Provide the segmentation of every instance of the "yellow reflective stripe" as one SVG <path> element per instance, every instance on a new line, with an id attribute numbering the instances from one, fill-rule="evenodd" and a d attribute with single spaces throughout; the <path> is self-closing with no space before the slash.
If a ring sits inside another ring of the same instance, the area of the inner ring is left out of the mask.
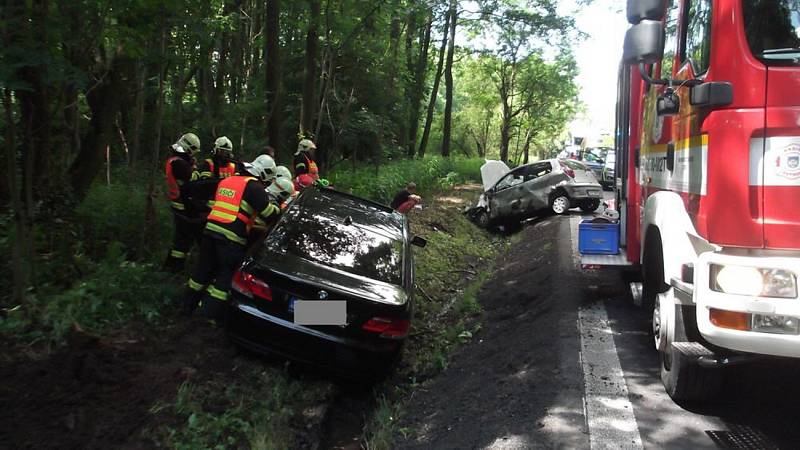
<path id="1" fill-rule="evenodd" d="M 176 250 L 171 250 L 170 255 L 171 256 L 175 258 L 179 258 L 182 259 L 187 257 L 187 253 Z"/>
<path id="2" fill-rule="evenodd" d="M 216 210 L 212 210 L 208 217 L 211 218 L 216 218 L 225 220 L 229 220 L 233 221 L 237 219 L 237 216 L 235 215 Z"/>
<path id="3" fill-rule="evenodd" d="M 188 287 L 193 290 L 196 291 L 202 291 L 205 287 L 206 286 L 202 284 L 197 282 L 190 278 L 188 281 Z"/>
<path id="4" fill-rule="evenodd" d="M 214 204 L 216 208 L 221 208 L 229 211 L 233 213 L 237 213 L 239 208 L 236 207 L 236 205 L 223 201 L 216 201 L 215 199 L 215 204 Z"/>
<path id="5" fill-rule="evenodd" d="M 262 227 L 266 225 L 265 221 L 260 217 L 256 217 L 254 221 L 254 225 L 257 226 L 262 226 Z"/>
<path id="6" fill-rule="evenodd" d="M 269 203 L 267 207 L 259 214 L 263 219 L 267 219 L 271 217 L 275 214 L 280 212 L 280 209 L 275 204 L 271 203 Z"/>
<path id="7" fill-rule="evenodd" d="M 213 223 L 209 222 L 206 226 L 207 230 L 218 233 L 222 235 L 228 239 L 234 242 L 244 245 L 246 244 L 246 239 L 240 237 L 231 231 Z"/>
<path id="8" fill-rule="evenodd" d="M 253 209 L 245 200 L 241 200 L 240 206 L 242 211 L 243 211 L 249 215 L 253 215 Z"/>
<path id="9" fill-rule="evenodd" d="M 213 208 L 215 204 L 215 201 L 214 200 L 210 200 L 207 202 L 207 206 Z"/>
<path id="10" fill-rule="evenodd" d="M 190 178 L 190 181 L 195 181 L 199 179 L 200 177 L 200 173 L 196 171 L 193 171 Z"/>
<path id="11" fill-rule="evenodd" d="M 171 207 L 178 210 L 184 210 L 186 209 L 184 204 L 180 203 L 181 202 L 172 201 L 171 203 Z"/>
<path id="12" fill-rule="evenodd" d="M 213 177 L 213 173 L 208 171 L 203 171 L 199 173 L 199 177 L 202 178 L 211 178 Z"/>
<path id="13" fill-rule="evenodd" d="M 306 166 L 306 164 L 304 163 L 299 163 L 294 166 L 297 168 L 301 167 L 301 166 L 305 168 Z"/>
<path id="14" fill-rule="evenodd" d="M 223 301 L 227 301 L 229 293 L 218 289 L 213 286 L 208 286 L 207 290 L 210 296 L 216 299 Z"/>

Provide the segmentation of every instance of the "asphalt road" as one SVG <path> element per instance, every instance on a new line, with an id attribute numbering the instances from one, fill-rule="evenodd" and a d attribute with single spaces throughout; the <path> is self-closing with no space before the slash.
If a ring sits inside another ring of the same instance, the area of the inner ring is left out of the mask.
<path id="1" fill-rule="evenodd" d="M 659 360 L 648 331 L 650 321 L 632 302 L 620 270 L 580 271 L 572 229 L 581 216 L 575 211 L 571 216 L 546 218 L 525 228 L 519 241 L 522 248 L 500 257 L 497 272 L 478 297 L 487 311 L 482 332 L 455 354 L 449 367 L 409 404 L 410 415 L 402 425 L 411 431 L 398 448 L 487 448 L 496 449 L 553 448 L 629 449 L 650 448 L 706 449 L 721 448 L 747 449 L 800 448 L 800 422 L 797 411 L 800 400 L 800 372 L 797 365 L 763 365 L 729 370 L 726 387 L 719 401 L 700 405 L 678 405 L 665 394 L 659 376 Z M 518 288 L 507 290 L 518 280 Z"/>

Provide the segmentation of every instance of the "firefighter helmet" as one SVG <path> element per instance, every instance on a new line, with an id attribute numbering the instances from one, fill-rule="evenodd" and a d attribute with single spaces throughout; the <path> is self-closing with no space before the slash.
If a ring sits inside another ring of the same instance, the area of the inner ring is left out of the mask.
<path id="1" fill-rule="evenodd" d="M 233 158 L 233 145 L 230 139 L 224 136 L 217 138 L 214 145 L 214 156 L 223 156 L 227 158 Z"/>
<path id="2" fill-rule="evenodd" d="M 192 155 L 196 153 L 200 150 L 200 141 L 197 135 L 193 133 L 187 133 L 178 138 L 180 139 L 171 146 L 173 150 L 178 153 L 183 153 L 187 154 Z"/>
<path id="3" fill-rule="evenodd" d="M 298 153 L 304 151 L 309 151 L 317 148 L 313 141 L 309 139 L 303 139 L 298 143 L 297 152 Z"/>
<path id="4" fill-rule="evenodd" d="M 275 169 L 276 174 L 276 178 L 285 178 L 291 181 L 292 177 L 291 171 L 287 168 L 288 167 L 283 166 L 277 166 Z"/>
<path id="5" fill-rule="evenodd" d="M 279 178 L 275 178 L 268 188 L 268 192 L 276 198 L 281 204 L 290 198 L 294 192 L 294 187 L 292 182 L 289 178 L 280 177 Z"/>
<path id="6" fill-rule="evenodd" d="M 276 174 L 275 169 L 276 169 L 276 165 L 273 158 L 268 155 L 259 155 L 252 163 L 252 165 L 259 167 L 264 173 L 265 178 L 263 179 L 266 181 L 270 181 L 275 178 Z"/>

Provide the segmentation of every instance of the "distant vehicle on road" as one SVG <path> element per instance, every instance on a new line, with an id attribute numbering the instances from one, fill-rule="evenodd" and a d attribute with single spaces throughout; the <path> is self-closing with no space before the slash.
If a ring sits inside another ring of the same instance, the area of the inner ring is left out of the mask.
<path id="1" fill-rule="evenodd" d="M 602 169 L 602 174 L 599 180 L 604 189 L 611 190 L 615 187 L 615 174 L 616 154 L 614 150 L 612 150 L 607 153 L 603 170 Z"/>
<path id="2" fill-rule="evenodd" d="M 613 152 L 613 149 L 604 147 L 589 147 L 581 151 L 578 159 L 594 172 L 597 179 L 602 181 L 606 162 L 607 155 L 609 151 Z"/>
<path id="3" fill-rule="evenodd" d="M 266 239 L 258 255 L 248 260 L 234 277 L 228 323 L 228 332 L 233 341 L 257 352 L 274 353 L 290 359 L 320 367 L 337 375 L 361 379 L 381 377 L 399 356 L 410 327 L 414 294 L 412 245 L 424 246 L 426 241 L 411 234 L 405 217 L 386 206 L 326 188 L 312 188 L 305 191 L 292 204 Z"/>
<path id="4" fill-rule="evenodd" d="M 536 215 L 549 208 L 556 214 L 562 214 L 574 207 L 578 207 L 587 212 L 596 210 L 600 205 L 602 197 L 602 189 L 594 175 L 585 165 L 578 161 L 567 159 L 551 159 L 517 167 L 510 171 L 501 161 L 488 161 L 484 167 L 491 165 L 491 172 L 482 168 L 485 190 L 474 213 L 475 220 L 482 228 L 498 224 L 514 224 Z"/>

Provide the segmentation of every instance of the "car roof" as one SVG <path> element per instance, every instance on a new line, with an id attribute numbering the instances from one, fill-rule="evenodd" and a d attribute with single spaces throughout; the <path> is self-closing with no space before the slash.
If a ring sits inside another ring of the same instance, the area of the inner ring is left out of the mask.
<path id="1" fill-rule="evenodd" d="M 397 239 L 404 239 L 405 217 L 388 206 L 350 194 L 327 188 L 311 188 L 305 190 L 302 194 L 293 204 L 301 207 L 301 214 L 309 216 L 323 216 L 327 219 L 344 222 L 351 221 L 353 225 L 367 227 L 378 230 L 389 237 Z"/>

